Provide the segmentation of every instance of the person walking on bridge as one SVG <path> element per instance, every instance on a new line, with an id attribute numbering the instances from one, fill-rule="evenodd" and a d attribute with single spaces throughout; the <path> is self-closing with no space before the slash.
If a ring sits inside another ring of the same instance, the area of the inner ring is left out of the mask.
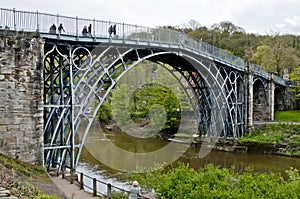
<path id="1" fill-rule="evenodd" d="M 83 28 L 82 33 L 83 36 L 88 36 L 88 32 L 86 24 Z"/>
<path id="2" fill-rule="evenodd" d="M 88 27 L 88 32 L 89 36 L 92 36 L 92 27 L 91 23 Z"/>
<path id="3" fill-rule="evenodd" d="M 58 28 L 59 35 L 60 33 L 61 35 L 61 31 L 65 32 L 64 28 L 63 27 L 62 23 L 61 22 Z"/>

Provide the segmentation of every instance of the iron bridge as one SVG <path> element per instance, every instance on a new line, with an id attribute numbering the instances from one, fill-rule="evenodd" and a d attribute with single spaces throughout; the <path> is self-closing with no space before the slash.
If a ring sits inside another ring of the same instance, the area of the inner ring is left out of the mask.
<path id="1" fill-rule="evenodd" d="M 151 29 L 151 28 L 119 23 L 61 16 L 35 12 L 22 12 L 13 10 L 1 9 L 2 20 L 16 30 L 37 31 L 44 42 L 44 163 L 47 168 L 57 167 L 59 174 L 63 166 L 76 170 L 80 155 L 89 130 L 100 107 L 111 91 L 125 74 L 134 67 L 147 60 L 165 68 L 182 83 L 181 86 L 192 105 L 197 123 L 199 135 L 209 137 L 227 137 L 238 138 L 243 136 L 252 116 L 249 98 L 251 91 L 251 84 L 259 81 L 266 95 L 270 95 L 270 80 L 274 83 L 276 89 L 284 93 L 285 85 L 283 79 L 264 70 L 238 57 L 229 54 L 224 51 L 199 40 L 190 37 L 182 33 L 164 28 Z M 49 32 L 49 27 L 53 24 L 59 25 L 60 23 L 64 24 L 65 32 Z M 88 35 L 82 34 L 80 28 L 90 23 L 93 31 Z M 115 34 L 110 35 L 108 30 L 112 25 L 116 25 L 117 29 Z M 79 129 L 84 122 L 81 140 L 76 139 Z"/>

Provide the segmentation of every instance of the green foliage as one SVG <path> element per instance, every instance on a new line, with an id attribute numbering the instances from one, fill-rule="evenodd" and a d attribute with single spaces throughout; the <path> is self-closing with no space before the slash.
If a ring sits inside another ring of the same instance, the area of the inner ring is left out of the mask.
<path id="1" fill-rule="evenodd" d="M 300 82 L 300 66 L 296 67 L 290 75 L 290 79 L 293 81 L 298 82 Z M 300 83 L 297 83 L 299 84 L 293 86 L 293 89 L 296 95 L 295 98 L 298 101 L 300 101 Z M 299 116 L 298 118 L 300 118 Z"/>
<path id="2" fill-rule="evenodd" d="M 250 136 L 244 136 L 244 137 L 239 140 L 241 141 L 248 142 L 252 142 L 271 143 L 275 143 L 273 144 L 279 143 L 279 141 L 283 139 L 286 134 L 289 134 L 289 130 L 287 130 L 291 128 L 287 128 L 287 125 L 283 124 L 278 124 L 280 125 L 269 125 L 264 129 L 257 129 L 252 132 Z M 288 126 L 292 128 L 294 127 L 290 126 Z"/>
<path id="3" fill-rule="evenodd" d="M 119 124 L 121 125 L 125 125 L 126 124 L 130 121 L 130 117 L 129 113 L 128 104 L 129 98 L 126 84 L 120 84 L 116 89 L 112 90 L 111 105 L 112 110 L 114 115 L 117 119 Z"/>
<path id="4" fill-rule="evenodd" d="M 176 128 L 177 130 L 179 124 L 181 112 L 180 111 L 180 106 L 176 96 L 172 92 L 171 90 L 166 87 L 154 84 L 149 84 L 136 91 L 133 95 L 130 102 L 130 110 L 131 118 L 135 121 L 147 120 L 149 121 L 150 119 L 155 120 L 155 118 L 164 118 L 166 115 L 166 120 L 162 129 L 160 130 L 163 132 L 172 133 L 176 133 Z M 161 126 L 160 121 L 162 120 L 155 121 L 153 122 Z M 151 108 L 154 112 L 153 115 L 149 114 Z M 161 108 L 165 111 L 160 111 Z"/>
<path id="5" fill-rule="evenodd" d="M 168 136 L 176 133 L 178 128 L 181 117 L 181 110 L 191 110 L 192 108 L 188 99 L 186 99 L 186 95 L 183 88 L 179 86 L 182 84 L 175 77 L 180 73 L 170 73 L 171 67 L 166 65 L 163 67 L 149 61 L 143 61 L 132 69 L 123 77 L 115 88 L 111 93 L 111 108 L 115 119 L 119 125 L 125 125 L 129 124 L 133 121 L 137 124 L 141 126 L 149 125 L 153 131 L 158 131 L 164 135 Z"/>
<path id="6" fill-rule="evenodd" d="M 167 172 L 162 171 L 158 172 L 145 174 L 144 179 L 151 181 L 155 178 L 155 183 L 154 188 L 160 199 L 170 199 L 168 198 L 179 199 L 220 198 L 275 198 L 300 198 L 300 179 L 298 170 L 291 168 L 290 170 L 286 171 L 288 175 L 288 179 L 284 180 L 280 174 L 271 174 L 257 173 L 250 169 L 246 169 L 245 173 L 239 174 L 234 173 L 233 169 L 219 168 L 210 164 L 205 166 L 197 171 L 193 169 L 189 168 L 189 166 L 182 164 L 177 167 L 172 169 Z M 148 178 L 147 175 L 155 175 L 156 178 L 152 177 Z M 144 181 L 139 182 L 143 188 L 144 185 Z"/>
<path id="7" fill-rule="evenodd" d="M 100 107 L 100 108 L 97 113 L 96 117 L 98 120 L 98 121 L 102 122 L 107 123 L 111 120 L 112 116 L 112 113 L 109 102 L 105 101 L 104 101 Z"/>
<path id="8" fill-rule="evenodd" d="M 4 166 L 13 170 L 22 175 L 29 176 L 30 176 L 33 174 L 39 175 L 46 176 L 45 169 L 40 165 L 29 165 L 21 161 L 17 160 L 4 156 L 3 157 L 0 153 L 0 163 Z"/>
<path id="9" fill-rule="evenodd" d="M 43 186 L 48 188 L 45 189 L 49 189 L 51 182 L 46 173 L 45 169 L 40 165 L 36 165 L 28 164 L 18 160 L 10 158 L 6 156 L 0 154 L 0 180 L 2 185 L 6 188 L 10 189 L 12 195 L 19 197 L 17 198 L 32 199 L 55 199 L 62 198 L 54 194 L 55 195 L 48 195 L 42 192 L 39 188 L 35 186 L 37 184 L 42 187 Z M 56 188 L 55 185 L 52 186 Z"/>
<path id="10" fill-rule="evenodd" d="M 112 191 L 111 196 L 111 198 L 116 199 L 128 199 L 128 194 L 123 192 L 117 191 Z"/>
<path id="11" fill-rule="evenodd" d="M 283 121 L 294 122 L 300 122 L 300 110 L 291 110 L 287 111 L 276 111 L 274 117 L 274 121 L 278 121 L 281 122 L 279 121 L 285 122 Z"/>
<path id="12" fill-rule="evenodd" d="M 260 66 L 269 71 L 276 73 L 281 76 L 286 68 L 290 73 L 297 66 L 300 64 L 299 41 L 299 36 L 291 35 L 282 35 L 274 33 L 275 34 L 263 36 L 255 34 L 249 34 L 244 31 L 242 27 L 239 27 L 228 21 L 223 21 L 210 27 L 200 26 L 198 22 L 192 21 L 193 23 L 185 26 L 184 32 L 193 37 L 227 51 L 231 52 L 235 55 L 249 60 L 255 64 Z"/>
<path id="13" fill-rule="evenodd" d="M 287 144 L 284 154 L 287 155 L 300 156 L 300 126 L 298 125 L 290 125 L 286 124 L 282 123 L 284 124 L 272 125 L 267 125 L 265 129 L 258 129 L 254 130 L 250 136 L 243 136 L 245 137 L 239 139 L 239 142 L 250 142 L 275 144 L 279 144 L 283 142 Z"/>

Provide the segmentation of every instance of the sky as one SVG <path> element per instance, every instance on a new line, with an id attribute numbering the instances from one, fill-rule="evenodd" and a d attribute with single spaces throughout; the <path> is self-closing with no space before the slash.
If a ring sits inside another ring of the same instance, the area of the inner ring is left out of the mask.
<path id="1" fill-rule="evenodd" d="M 116 22 L 121 22 L 154 28 L 158 26 L 168 25 L 181 27 L 189 21 L 194 20 L 203 26 L 209 27 L 222 21 L 229 21 L 238 26 L 244 28 L 247 33 L 253 33 L 262 35 L 279 33 L 280 34 L 291 34 L 300 35 L 300 0 L 80 0 L 10 0 L 0 0 L 0 8 L 14 8 L 17 10 L 32 11 L 36 11 L 53 14 L 57 14 L 74 17 L 88 18 L 93 19 Z"/>

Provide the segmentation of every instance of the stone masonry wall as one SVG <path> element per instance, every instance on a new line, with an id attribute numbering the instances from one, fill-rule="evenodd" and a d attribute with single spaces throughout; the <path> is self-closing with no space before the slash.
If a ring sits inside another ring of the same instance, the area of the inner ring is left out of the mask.
<path id="1" fill-rule="evenodd" d="M 25 162 L 40 163 L 43 161 L 43 152 L 42 148 L 43 144 L 43 67 L 42 61 L 43 51 L 43 42 L 39 38 L 37 33 L 29 33 L 12 31 L 0 30 L 0 153 L 7 155 L 13 158 L 17 158 Z"/>
<path id="2" fill-rule="evenodd" d="M 267 100 L 268 100 L 263 85 L 259 84 L 254 84 L 253 89 L 253 121 L 269 121 L 270 115 L 270 111 Z"/>

